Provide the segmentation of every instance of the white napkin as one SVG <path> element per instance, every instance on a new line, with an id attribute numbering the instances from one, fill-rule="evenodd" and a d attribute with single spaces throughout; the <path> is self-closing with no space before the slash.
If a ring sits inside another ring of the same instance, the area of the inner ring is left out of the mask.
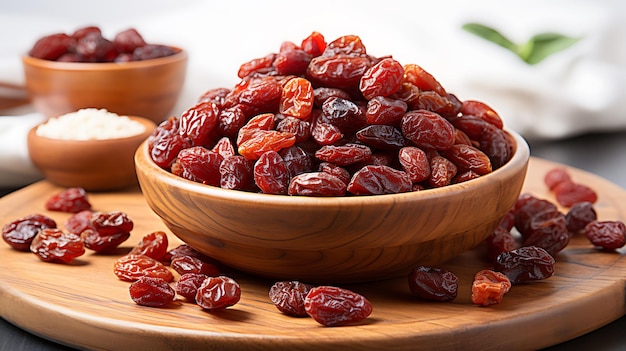
<path id="1" fill-rule="evenodd" d="M 76 0 L 58 0 L 50 3 L 33 0 L 0 3 L 0 31 L 8 34 L 0 47 L 0 80 L 23 83 L 20 57 L 41 35 L 57 32 L 70 32 L 82 26 L 94 24 L 101 27 L 105 35 L 111 37 L 118 31 L 131 27 L 137 28 L 147 41 L 173 44 L 186 48 L 190 54 L 187 79 L 180 99 L 173 113 L 179 114 L 192 105 L 203 92 L 211 88 L 232 87 L 238 80 L 236 73 L 242 63 L 278 50 L 283 41 L 299 42 L 313 31 L 319 31 L 330 41 L 344 34 L 359 34 L 369 53 L 376 56 L 392 55 L 402 63 L 416 63 L 435 76 L 446 89 L 461 98 L 482 100 L 498 111 L 508 128 L 518 131 L 528 139 L 556 139 L 592 131 L 626 129 L 626 45 L 622 45 L 626 36 L 626 2 L 618 0 L 530 0 L 505 4 L 497 0 L 478 0 L 408 1 L 400 0 L 347 2 L 332 0 L 319 0 L 315 2 L 229 0 L 217 2 L 193 0 L 183 1 L 153 0 L 148 8 L 141 2 L 114 0 L 93 3 Z M 463 31 L 460 26 L 468 22 L 477 22 L 494 27 L 516 42 L 523 42 L 539 32 L 555 32 L 583 38 L 572 47 L 551 56 L 539 64 L 530 66 L 505 49 Z"/>
<path id="2" fill-rule="evenodd" d="M 4 188 L 19 187 L 38 180 L 42 177 L 40 173 L 31 162 L 28 154 L 27 141 L 26 137 L 30 129 L 45 119 L 40 113 L 31 113 L 18 116 L 0 116 L 0 187 Z"/>

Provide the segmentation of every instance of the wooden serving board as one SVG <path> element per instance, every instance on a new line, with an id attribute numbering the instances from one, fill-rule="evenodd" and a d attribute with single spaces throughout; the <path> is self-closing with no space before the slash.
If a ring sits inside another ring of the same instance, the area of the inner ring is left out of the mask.
<path id="1" fill-rule="evenodd" d="M 225 272 L 240 282 L 243 296 L 238 304 L 221 312 L 208 312 L 189 302 L 178 300 L 166 309 L 137 306 L 129 297 L 127 282 L 119 281 L 112 272 L 113 261 L 128 251 L 143 235 L 156 230 L 168 231 L 158 217 L 152 213 L 137 188 L 124 192 L 90 194 L 90 200 L 96 211 L 124 210 L 136 224 L 131 237 L 116 255 L 99 255 L 88 253 L 70 265 L 44 263 L 32 254 L 12 250 L 4 241 L 0 241 L 0 315 L 10 322 L 28 331 L 65 344 L 84 349 L 105 350 L 115 349 L 134 350 L 224 350 L 231 349 L 264 350 L 276 349 L 303 350 L 341 349 L 346 350 L 400 350 L 420 348 L 441 350 L 536 349 L 560 343 L 598 328 L 625 315 L 625 294 L 626 260 L 623 249 L 613 253 L 602 252 L 592 247 L 584 237 L 578 235 L 558 257 L 555 276 L 543 281 L 513 287 L 501 304 L 488 307 L 479 307 L 471 303 L 471 283 L 474 273 L 490 266 L 482 260 L 480 247 L 463 254 L 444 265 L 460 277 L 459 297 L 453 302 L 438 303 L 419 301 L 409 294 L 406 279 L 401 278 L 378 282 L 344 286 L 366 296 L 374 305 L 374 313 L 361 325 L 341 327 L 323 327 L 310 318 L 295 318 L 282 315 L 270 302 L 267 294 L 272 282 L 236 272 Z M 42 213 L 52 217 L 61 225 L 69 215 L 44 211 L 44 201 L 61 189 L 43 181 L 0 199 L 0 224 L 33 213 Z M 596 208 L 600 219 L 626 219 L 626 191 L 592 174 L 569 168 L 576 181 L 593 186 L 600 193 Z M 524 191 L 546 198 L 553 198 L 543 184 L 543 174 L 558 164 L 532 158 Z M 172 234 L 169 246 L 176 246 L 181 243 Z"/>

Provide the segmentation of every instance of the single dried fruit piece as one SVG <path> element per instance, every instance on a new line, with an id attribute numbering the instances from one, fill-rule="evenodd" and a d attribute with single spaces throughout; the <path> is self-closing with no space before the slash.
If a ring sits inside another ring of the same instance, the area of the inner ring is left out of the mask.
<path id="1" fill-rule="evenodd" d="M 555 268 L 555 260 L 547 251 L 540 247 L 534 246 L 528 246 L 508 251 L 503 252 L 497 257 L 494 268 L 498 272 L 505 274 L 512 284 L 518 284 L 538 280 L 542 280 L 548 278 L 553 275 Z"/>
<path id="2" fill-rule="evenodd" d="M 584 229 L 584 234 L 594 246 L 600 247 L 606 250 L 615 250 L 622 247 L 626 244 L 626 228 L 624 223 L 618 220 L 612 221 L 599 221 L 595 220 L 586 225 Z"/>
<path id="3" fill-rule="evenodd" d="M 427 91 L 431 90 L 442 96 L 446 96 L 447 94 L 446 90 L 442 86 L 433 76 L 418 65 L 414 64 L 408 64 L 404 66 L 404 80 L 416 86 L 421 90 L 425 90 Z"/>
<path id="4" fill-rule="evenodd" d="M 402 134 L 417 146 L 423 148 L 429 148 L 439 150 L 446 150 L 453 146 L 455 141 L 455 133 L 453 125 L 438 114 L 427 110 L 413 110 L 406 113 L 401 120 Z"/>
<path id="5" fill-rule="evenodd" d="M 220 165 L 219 169 L 220 179 L 220 187 L 225 189 L 242 190 L 250 190 L 254 187 L 253 167 L 251 161 L 240 155 L 236 155 L 225 158 Z"/>
<path id="6" fill-rule="evenodd" d="M 195 273 L 186 273 L 182 274 L 176 283 L 175 288 L 176 293 L 192 301 L 195 301 L 196 295 L 198 289 L 207 278 L 207 276 L 203 274 Z"/>
<path id="7" fill-rule="evenodd" d="M 571 182 L 572 180 L 570 175 L 568 171 L 563 167 L 557 167 L 550 170 L 545 174 L 544 178 L 544 182 L 549 189 L 552 190 L 558 185 L 563 182 Z"/>
<path id="8" fill-rule="evenodd" d="M 193 273 L 202 274 L 208 276 L 218 276 L 220 272 L 218 268 L 214 265 L 210 263 L 202 261 L 201 259 L 192 256 L 184 255 L 175 255 L 171 260 L 170 266 L 177 272 L 181 275 L 188 273 Z"/>
<path id="9" fill-rule="evenodd" d="M 344 145 L 337 146 L 333 145 L 325 145 L 315 152 L 315 157 L 321 161 L 325 162 L 329 162 L 339 166 L 345 166 L 362 162 L 367 161 L 372 155 L 371 149 L 365 145 L 348 143 Z"/>
<path id="10" fill-rule="evenodd" d="M 358 140 L 369 147 L 380 150 L 388 150 L 395 151 L 405 146 L 407 143 L 400 130 L 392 126 L 386 125 L 370 125 L 357 131 L 355 135 Z"/>
<path id="11" fill-rule="evenodd" d="M 238 144 L 238 152 L 248 160 L 257 160 L 265 153 L 269 151 L 277 152 L 283 149 L 288 148 L 294 145 L 296 139 L 294 134 L 289 132 L 281 132 L 274 130 L 263 131 L 265 130 L 258 130 L 250 138 Z"/>
<path id="12" fill-rule="evenodd" d="M 180 119 L 179 133 L 183 137 L 191 140 L 191 145 L 202 146 L 207 145 L 210 140 L 210 136 L 217 123 L 218 117 L 220 112 L 218 107 L 215 103 L 207 101 L 203 101 L 188 109 L 181 114 Z"/>
<path id="13" fill-rule="evenodd" d="M 126 232 L 131 232 L 134 227 L 134 223 L 128 216 L 126 213 L 119 211 L 112 211 L 110 212 L 96 212 L 92 214 L 90 218 L 91 222 L 90 228 L 92 228 L 100 234 L 100 235 L 105 236 Z"/>
<path id="14" fill-rule="evenodd" d="M 84 245 L 81 239 L 78 235 L 60 230 L 56 228 L 46 228 L 39 231 L 32 241 L 30 247 L 30 251 L 37 255 L 39 259 L 46 262 L 65 263 L 70 263 L 76 258 L 84 254 L 85 250 Z"/>
<path id="15" fill-rule="evenodd" d="M 84 230 L 91 229 L 95 229 L 92 224 L 91 219 L 93 212 L 90 210 L 85 210 L 77 213 L 71 216 L 66 220 L 65 225 L 66 230 L 72 233 L 80 235 Z"/>
<path id="16" fill-rule="evenodd" d="M 570 207 L 579 202 L 585 201 L 595 203 L 598 197 L 596 192 L 588 186 L 570 181 L 565 181 L 558 184 L 553 190 L 556 197 L 557 202 L 561 205 L 565 207 Z"/>
<path id="17" fill-rule="evenodd" d="M 144 276 L 130 284 L 129 289 L 130 297 L 136 304 L 144 306 L 155 307 L 162 307 L 175 300 L 175 291 L 169 284 L 169 282 L 161 278 L 157 278 Z"/>
<path id="18" fill-rule="evenodd" d="M 267 151 L 261 155 L 254 165 L 254 179 L 255 183 L 263 193 L 270 194 L 286 194 L 288 189 L 290 178 L 289 172 L 283 159 L 276 151 Z"/>
<path id="19" fill-rule="evenodd" d="M 20 218 L 5 224 L 2 229 L 2 237 L 11 247 L 17 250 L 26 252 L 30 251 L 30 245 L 34 238 L 42 229 L 51 228 L 57 228 L 57 224 L 53 219 L 41 214 L 32 214 L 27 216 Z"/>
<path id="20" fill-rule="evenodd" d="M 491 161 L 487 155 L 479 149 L 471 145 L 461 144 L 455 144 L 450 148 L 442 152 L 445 157 L 457 166 L 458 172 L 472 171 L 482 175 L 490 173 L 492 169 Z"/>
<path id="21" fill-rule="evenodd" d="M 453 272 L 440 268 L 421 266 L 417 266 L 409 273 L 408 280 L 409 288 L 412 294 L 422 299 L 436 301 L 450 301 L 456 299 L 458 288 L 458 278 Z"/>
<path id="22" fill-rule="evenodd" d="M 129 255 L 144 255 L 156 260 L 163 260 L 167 252 L 168 242 L 168 238 L 165 232 L 161 231 L 155 231 L 148 234 L 144 235 L 140 241 L 129 253 Z"/>
<path id="23" fill-rule="evenodd" d="M 145 255 L 126 255 L 117 259 L 114 263 L 114 273 L 120 280 L 133 282 L 145 276 L 162 278 L 168 282 L 174 281 L 174 278 L 167 266 L 156 260 Z"/>
<path id="24" fill-rule="evenodd" d="M 337 326 L 353 324 L 363 321 L 373 312 L 372 304 L 364 296 L 349 290 L 332 286 L 318 286 L 310 289 L 305 298 L 305 309 L 306 313 L 319 323 L 325 326 Z"/>
<path id="25" fill-rule="evenodd" d="M 390 194 L 408 192 L 412 190 L 412 182 L 409 176 L 406 172 L 397 170 L 388 166 L 380 165 L 369 165 L 363 167 L 354 174 L 347 187 L 347 191 L 355 195 L 373 195 Z"/>
<path id="26" fill-rule="evenodd" d="M 224 276 L 220 276 L 216 277 L 207 277 L 198 289 L 195 299 L 197 304 L 204 309 L 209 310 L 214 310 L 223 309 L 234 305 L 239 302 L 241 295 L 241 290 L 239 284 L 232 278 Z"/>
<path id="27" fill-rule="evenodd" d="M 284 115 L 294 117 L 303 120 L 308 119 L 313 109 L 314 95 L 312 86 L 310 82 L 303 78 L 297 77 L 289 80 L 282 89 L 279 108 L 279 112 Z"/>
<path id="28" fill-rule="evenodd" d="M 394 93 L 399 90 L 403 81 L 404 69 L 402 65 L 397 61 L 391 58 L 385 58 L 380 61 L 368 69 L 363 75 L 360 80 L 359 88 L 365 99 L 369 100 L 377 96 L 381 96 L 386 97 Z"/>
<path id="29" fill-rule="evenodd" d="M 194 146 L 181 150 L 171 168 L 172 173 L 186 179 L 196 182 L 214 186 L 219 186 L 220 182 L 220 177 L 219 168 L 223 160 L 221 155 L 202 146 Z"/>
<path id="30" fill-rule="evenodd" d="M 72 213 L 77 213 L 81 211 L 91 209 L 91 204 L 89 203 L 87 194 L 84 188 L 77 187 L 71 187 L 73 188 L 68 188 L 50 197 L 45 204 L 45 209 L 52 211 L 56 211 Z"/>
<path id="31" fill-rule="evenodd" d="M 165 261 L 170 262 L 174 256 L 179 255 L 185 255 L 195 257 L 207 262 L 211 261 L 209 257 L 201 253 L 187 244 L 181 244 L 170 250 L 166 254 L 163 259 Z"/>
<path id="32" fill-rule="evenodd" d="M 448 185 L 452 183 L 453 178 L 457 175 L 458 170 L 455 164 L 446 158 L 440 155 L 436 155 L 431 158 L 430 163 L 430 176 L 428 180 L 429 185 L 433 187 L 443 187 Z"/>
<path id="33" fill-rule="evenodd" d="M 460 112 L 465 115 L 472 115 L 478 117 L 495 126 L 502 130 L 503 126 L 503 122 L 498 113 L 485 103 L 479 101 L 473 100 L 466 100 L 462 102 L 461 110 Z"/>
<path id="34" fill-rule="evenodd" d="M 505 294 L 508 293 L 511 287 L 511 283 L 505 274 L 489 270 L 482 270 L 476 273 L 472 285 L 472 303 L 482 306 L 488 306 L 501 303 Z"/>
<path id="35" fill-rule="evenodd" d="M 395 126 L 400 124 L 401 120 L 408 108 L 407 103 L 401 100 L 388 97 L 376 96 L 368 101 L 365 116 L 367 124 L 379 124 Z"/>
<path id="36" fill-rule="evenodd" d="M 487 248 L 487 259 L 491 262 L 495 261 L 500 254 L 504 252 L 514 250 L 519 246 L 515 238 L 511 232 L 507 229 L 499 225 L 489 237 L 485 239 L 486 244 Z"/>
<path id="37" fill-rule="evenodd" d="M 593 221 L 597 219 L 597 215 L 592 203 L 587 201 L 583 201 L 575 204 L 569 209 L 565 216 L 567 229 L 573 234 L 584 229 L 586 225 Z"/>
<path id="38" fill-rule="evenodd" d="M 299 281 L 278 281 L 271 286 L 269 292 L 269 298 L 277 309 L 281 312 L 287 315 L 301 317 L 308 316 L 305 307 L 305 299 L 307 294 L 314 286 L 314 285 L 303 283 Z"/>
<path id="39" fill-rule="evenodd" d="M 75 39 L 64 33 L 58 33 L 43 37 L 36 41 L 33 47 L 29 52 L 29 55 L 33 57 L 48 60 L 55 60 L 68 51 L 69 48 L 75 43 Z"/>
<path id="40" fill-rule="evenodd" d="M 129 29 L 119 32 L 114 36 L 113 42 L 116 50 L 121 53 L 133 53 L 136 48 L 147 45 L 147 44 L 139 32 L 134 28 L 129 28 Z M 76 34 L 73 35 L 76 36 Z"/>
<path id="41" fill-rule="evenodd" d="M 430 163 L 425 152 L 420 148 L 412 146 L 407 146 L 400 149 L 398 154 L 398 158 L 403 170 L 408 174 L 413 183 L 418 183 L 428 179 L 431 174 Z"/>
<path id="42" fill-rule="evenodd" d="M 552 257 L 565 248 L 568 244 L 570 240 L 570 233 L 566 225 L 565 215 L 555 209 L 549 209 L 536 214 L 530 219 L 530 224 L 527 231 L 524 235 L 523 240 L 523 246 L 536 246 L 545 249 Z"/>
<path id="43" fill-rule="evenodd" d="M 92 250 L 99 253 L 103 253 L 110 252 L 114 250 L 122 243 L 127 240 L 130 236 L 130 232 L 118 232 L 113 234 L 107 235 L 103 235 L 96 231 L 92 229 L 87 229 L 82 231 L 80 235 L 83 241 L 85 248 Z"/>
<path id="44" fill-rule="evenodd" d="M 323 172 L 307 172 L 294 176 L 291 180 L 288 189 L 288 194 L 291 195 L 318 196 L 341 196 L 345 195 L 347 186 L 341 179 L 329 173 Z"/>

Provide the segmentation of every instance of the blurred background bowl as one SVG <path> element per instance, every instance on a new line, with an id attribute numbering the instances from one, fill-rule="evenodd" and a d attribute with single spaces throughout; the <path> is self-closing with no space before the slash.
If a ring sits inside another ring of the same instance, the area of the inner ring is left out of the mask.
<path id="1" fill-rule="evenodd" d="M 145 118 L 129 116 L 129 118 L 142 124 L 145 128 L 143 133 L 127 137 L 98 140 L 66 140 L 47 138 L 36 134 L 37 125 L 29 131 L 27 138 L 28 153 L 33 163 L 42 173 L 47 180 L 59 186 L 66 187 L 81 187 L 88 191 L 106 191 L 120 189 L 138 184 L 134 163 L 134 153 L 139 146 L 152 132 L 156 126 L 153 121 Z"/>
<path id="2" fill-rule="evenodd" d="M 158 167 L 150 158 L 147 141 L 138 149 L 135 158 L 139 183 L 149 206 L 164 222 L 174 234 L 191 246 L 231 267 L 260 276 L 276 279 L 292 279 L 322 283 L 371 281 L 406 275 L 417 264 L 438 265 L 476 246 L 489 236 L 517 200 L 522 188 L 529 159 L 529 148 L 525 140 L 515 132 L 510 133 L 515 149 L 512 159 L 497 170 L 473 180 L 440 188 L 399 194 L 324 198 L 262 194 L 223 189 L 186 180 Z"/>
<path id="3" fill-rule="evenodd" d="M 185 80 L 188 57 L 187 52 L 179 48 L 173 48 L 179 53 L 169 56 L 140 61 L 135 61 L 120 63 L 109 62 L 103 63 L 59 62 L 35 58 L 26 55 L 22 57 L 26 87 L 35 109 L 49 118 L 58 116 L 84 108 L 103 108 L 120 115 L 141 116 L 151 119 L 158 124 L 169 116 L 179 97 Z"/>

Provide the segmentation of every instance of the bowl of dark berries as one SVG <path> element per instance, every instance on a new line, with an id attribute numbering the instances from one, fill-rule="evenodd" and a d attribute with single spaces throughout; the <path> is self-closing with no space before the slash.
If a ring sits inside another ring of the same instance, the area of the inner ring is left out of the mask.
<path id="1" fill-rule="evenodd" d="M 402 65 L 389 56 L 378 58 L 368 53 L 358 36 L 348 35 L 329 42 L 316 31 L 299 43 L 283 43 L 280 51 L 243 64 L 237 75 L 241 80 L 234 88 L 213 88 L 201 95 L 197 104 L 161 123 L 134 154 L 139 184 L 150 208 L 159 216 L 174 234 L 196 249 L 226 265 L 258 276 L 323 283 L 372 281 L 407 275 L 415 265 L 437 265 L 473 248 L 489 236 L 518 199 L 525 178 L 529 157 L 529 146 L 520 135 L 505 128 L 499 115 L 487 104 L 474 100 L 461 100 L 445 90 L 433 76 L 415 64 Z"/>
<path id="2" fill-rule="evenodd" d="M 112 38 L 106 38 L 99 27 L 92 26 L 78 29 L 73 34 L 59 33 L 47 35 L 39 39 L 22 59 L 26 86 L 35 109 L 48 117 L 55 117 L 84 108 L 95 108 L 104 109 L 122 115 L 144 116 L 158 123 L 169 117 L 178 99 L 185 80 L 188 56 L 185 50 L 174 46 L 147 43 L 139 32 L 133 28 L 119 32 Z"/>

